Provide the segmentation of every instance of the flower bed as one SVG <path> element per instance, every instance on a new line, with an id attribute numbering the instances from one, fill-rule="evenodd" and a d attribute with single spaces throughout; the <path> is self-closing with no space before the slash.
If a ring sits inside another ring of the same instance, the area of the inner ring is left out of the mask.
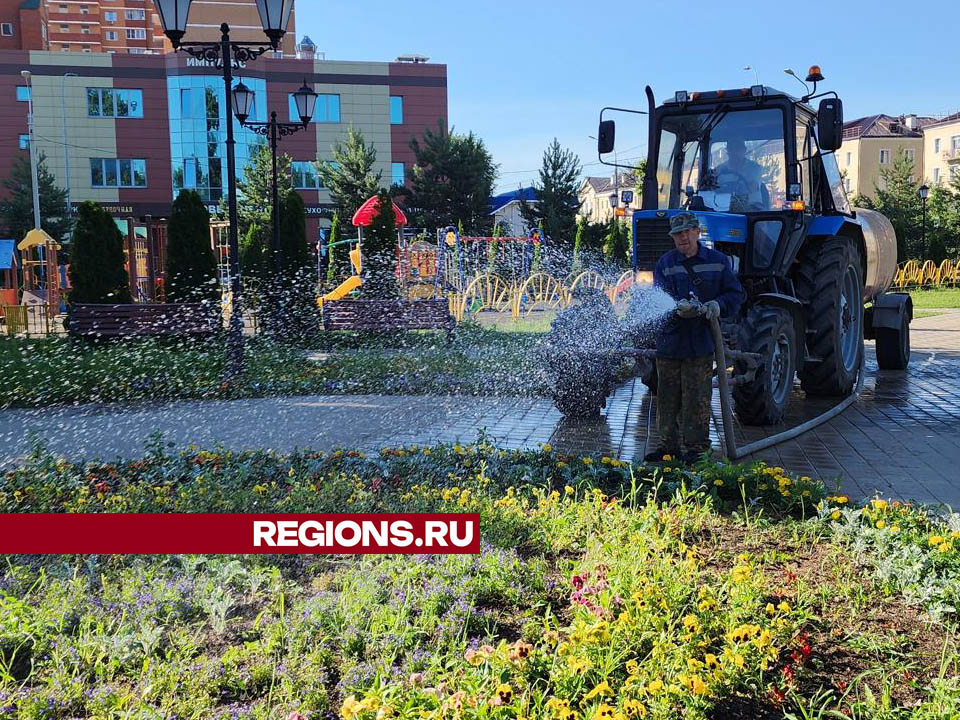
<path id="1" fill-rule="evenodd" d="M 388 448 L 373 457 L 354 451 L 290 455 L 194 450 L 168 455 L 159 443 L 146 458 L 126 463 L 71 464 L 38 450 L 27 464 L 3 476 L 0 505 L 4 512 L 180 512 L 467 511 L 480 513 L 483 548 L 479 556 L 286 557 L 13 557 L 0 572 L 0 716 L 31 718 L 114 717 L 150 718 L 341 717 L 345 720 L 521 720 L 629 720 L 643 718 L 806 717 L 832 710 L 850 717 L 951 717 L 960 710 L 952 600 L 960 566 L 955 517 L 942 518 L 923 508 L 878 501 L 859 509 L 815 483 L 763 465 L 649 468 L 603 457 L 561 455 L 546 446 L 534 452 L 504 451 L 482 442 L 474 445 Z"/>

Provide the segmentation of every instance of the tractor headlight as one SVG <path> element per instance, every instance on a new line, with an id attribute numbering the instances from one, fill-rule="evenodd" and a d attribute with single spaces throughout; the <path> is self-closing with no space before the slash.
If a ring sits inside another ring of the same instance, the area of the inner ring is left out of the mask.
<path id="1" fill-rule="evenodd" d="M 684 103 L 688 102 L 689 96 L 687 91 L 677 91 L 675 94 L 675 102 L 680 103 Z"/>

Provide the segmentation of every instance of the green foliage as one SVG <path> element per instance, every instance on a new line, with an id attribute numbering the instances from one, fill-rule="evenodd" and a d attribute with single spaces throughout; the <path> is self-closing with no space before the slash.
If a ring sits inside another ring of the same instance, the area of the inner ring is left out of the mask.
<path id="1" fill-rule="evenodd" d="M 928 254 L 930 259 L 948 257 L 956 259 L 960 254 L 960 173 L 947 185 L 939 184 L 932 187 L 928 198 L 927 219 Z"/>
<path id="2" fill-rule="evenodd" d="M 900 149 L 889 166 L 883 168 L 880 173 L 881 181 L 876 187 L 876 198 L 872 204 L 875 209 L 887 217 L 893 225 L 897 239 L 898 261 L 902 262 L 911 258 L 922 258 L 925 254 L 922 238 L 921 202 L 918 195 L 919 184 L 915 178 L 916 174 L 914 163 L 907 158 L 904 150 Z"/>
<path id="3" fill-rule="evenodd" d="M 280 287 L 276 288 L 279 328 L 286 338 L 302 341 L 319 329 L 319 313 L 316 303 L 316 280 L 309 248 L 307 243 L 305 222 L 306 214 L 304 202 L 298 192 L 289 192 L 282 198 L 280 209 L 279 248 L 280 254 Z"/>
<path id="4" fill-rule="evenodd" d="M 579 159 L 571 150 L 562 148 L 556 137 L 544 152 L 538 181 L 535 185 L 536 203 L 521 202 L 521 213 L 530 227 L 540 227 L 553 244 L 568 249 L 572 246 L 576 221 L 576 215 L 580 207 L 579 192 L 580 176 L 582 168 Z"/>
<path id="5" fill-rule="evenodd" d="M 268 144 L 262 143 L 251 148 L 250 159 L 243 171 L 243 176 L 238 178 L 237 182 L 239 233 L 242 238 L 246 235 L 251 225 L 259 225 L 272 226 L 272 180 L 273 176 L 272 163 L 272 151 Z M 286 194 L 293 192 L 292 169 L 292 158 L 284 153 L 278 153 L 277 162 L 278 192 L 281 201 Z M 227 198 L 222 198 L 221 209 L 225 215 Z"/>
<path id="6" fill-rule="evenodd" d="M 378 192 L 382 175 L 381 171 L 374 171 L 377 155 L 374 145 L 367 143 L 361 131 L 351 126 L 347 131 L 345 142 L 337 141 L 333 146 L 331 160 L 317 162 L 318 175 L 322 182 L 323 187 L 328 188 L 341 218 L 346 222 L 350 220 L 361 205 L 370 197 Z"/>
<path id="7" fill-rule="evenodd" d="M 336 245 L 339 240 L 339 213 L 334 213 L 332 220 L 328 238 L 327 259 L 326 284 L 328 288 L 334 287 L 337 283 L 339 277 L 342 273 L 342 269 L 338 265 L 338 253 L 341 252 Z M 348 250 L 343 252 L 344 257 L 348 257 Z"/>
<path id="8" fill-rule="evenodd" d="M 126 270 L 122 235 L 112 217 L 97 203 L 88 200 L 79 206 L 73 231 L 73 244 L 70 268 L 70 279 L 72 287 L 69 298 L 71 303 L 131 303 L 128 274 Z"/>
<path id="9" fill-rule="evenodd" d="M 578 274 L 583 270 L 581 259 L 581 255 L 583 247 L 584 233 L 587 222 L 585 216 L 580 216 L 577 223 L 576 231 L 573 250 L 572 265 L 571 273 Z"/>
<path id="10" fill-rule="evenodd" d="M 364 228 L 362 250 L 365 274 L 363 290 L 365 296 L 377 298 L 397 297 L 398 289 L 394 271 L 396 259 L 397 230 L 392 197 L 388 190 L 382 188 L 377 194 L 377 210 L 369 226 Z"/>
<path id="11" fill-rule="evenodd" d="M 626 225 L 618 218 L 614 217 L 610 221 L 604 243 L 603 248 L 604 255 L 607 260 L 619 266 L 625 266 L 630 260 L 630 232 Z"/>
<path id="12" fill-rule="evenodd" d="M 173 205 L 168 225 L 166 257 L 166 296 L 168 302 L 179 303 L 208 301 L 217 302 L 220 296 L 216 260 L 211 246 L 208 211 L 199 194 L 191 190 L 182 190 Z"/>
<path id="13" fill-rule="evenodd" d="M 251 224 L 240 242 L 240 262 L 242 274 L 245 281 L 254 280 L 258 285 L 262 285 L 269 280 L 272 272 L 270 265 L 269 250 L 265 237 L 268 231 L 267 226 L 258 223 Z"/>
<path id="14" fill-rule="evenodd" d="M 8 234 L 18 241 L 22 240 L 30 229 L 34 228 L 32 172 L 29 157 L 20 155 L 14 160 L 10 172 L 10 176 L 3 181 L 3 186 L 6 191 L 6 199 L 0 203 L 0 220 L 5 227 Z M 48 170 L 45 162 L 46 158 L 42 151 L 38 151 L 38 178 L 41 222 L 42 227 L 51 237 L 63 243 L 70 229 L 69 213 L 66 204 L 66 191 L 56 185 L 55 178 Z M 66 256 L 61 256 L 61 260 L 67 261 Z"/>
<path id="15" fill-rule="evenodd" d="M 419 227 L 432 228 L 447 226 L 457 219 L 470 234 L 485 235 L 491 228 L 492 219 L 489 213 L 489 200 L 497 175 L 497 168 L 483 141 L 472 133 L 460 135 L 446 129 L 439 120 L 437 130 L 427 129 L 422 138 L 411 141 L 411 147 L 416 156 L 416 163 L 412 170 L 410 188 L 397 191 L 407 198 L 412 224 Z"/>

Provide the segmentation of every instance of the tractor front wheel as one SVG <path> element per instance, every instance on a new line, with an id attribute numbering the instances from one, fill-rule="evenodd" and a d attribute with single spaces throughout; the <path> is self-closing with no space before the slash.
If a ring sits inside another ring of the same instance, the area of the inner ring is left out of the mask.
<path id="1" fill-rule="evenodd" d="M 782 419 L 789 401 L 796 371 L 797 343 L 796 332 L 791 314 L 785 309 L 768 306 L 758 305 L 750 308 L 740 327 L 739 347 L 743 352 L 756 353 L 762 356 L 752 381 L 733 387 L 733 396 L 736 412 L 742 423 L 752 425 L 768 425 L 777 423 Z M 738 376 L 751 370 L 745 361 L 736 361 L 735 369 Z"/>

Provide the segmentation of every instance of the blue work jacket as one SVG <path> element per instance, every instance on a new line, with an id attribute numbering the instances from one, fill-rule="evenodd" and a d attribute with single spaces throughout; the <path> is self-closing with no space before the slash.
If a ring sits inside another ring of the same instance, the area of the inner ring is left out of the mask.
<path id="1" fill-rule="evenodd" d="M 728 256 L 699 244 L 698 253 L 689 260 L 679 251 L 675 249 L 665 254 L 659 259 L 654 272 L 654 285 L 668 293 L 676 300 L 689 300 L 691 291 L 702 304 L 715 299 L 720 306 L 722 317 L 730 317 L 736 314 L 745 299 L 743 287 L 733 271 Z M 662 325 L 657 340 L 657 356 L 662 358 L 685 359 L 710 355 L 715 351 L 709 321 L 701 317 L 686 319 L 671 314 Z M 685 260 L 700 281 L 696 285 L 684 265 Z"/>

